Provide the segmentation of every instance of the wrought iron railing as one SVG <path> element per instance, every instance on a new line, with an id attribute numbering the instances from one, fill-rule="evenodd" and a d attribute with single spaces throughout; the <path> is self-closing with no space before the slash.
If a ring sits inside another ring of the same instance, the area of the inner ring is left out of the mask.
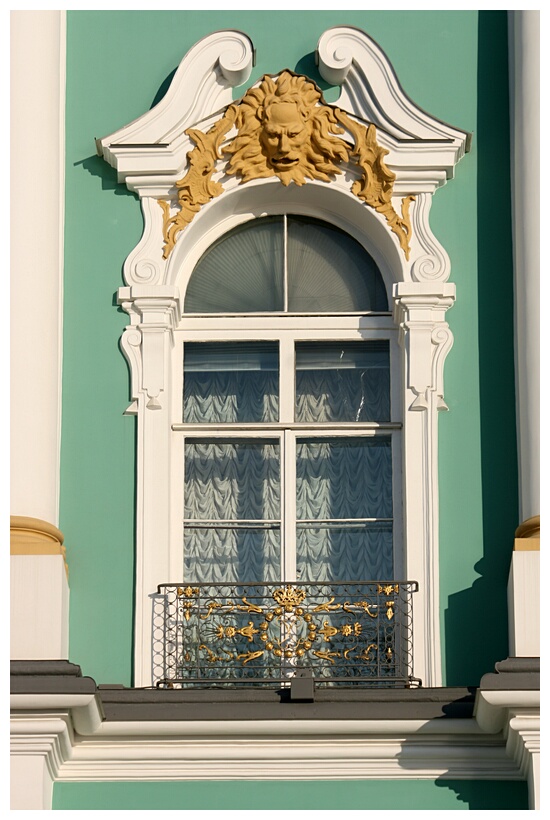
<path id="1" fill-rule="evenodd" d="M 207 686 L 281 683 L 292 677 L 296 670 L 304 667 L 312 670 L 316 684 L 353 684 L 381 686 L 411 685 L 412 679 L 412 595 L 417 589 L 416 582 L 384 581 L 378 582 L 247 584 L 162 584 L 154 598 L 153 627 L 154 680 L 157 687 Z"/>

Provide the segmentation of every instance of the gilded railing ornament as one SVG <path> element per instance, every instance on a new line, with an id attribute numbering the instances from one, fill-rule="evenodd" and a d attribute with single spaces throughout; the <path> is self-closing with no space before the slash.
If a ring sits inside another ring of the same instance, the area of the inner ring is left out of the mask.
<path id="1" fill-rule="evenodd" d="M 223 184 L 212 179 L 218 163 L 227 157 L 225 169 L 226 175 L 237 175 L 242 182 L 276 176 L 285 187 L 292 183 L 301 186 L 309 179 L 328 182 L 343 171 L 339 164 L 344 162 L 356 165 L 361 171 L 361 178 L 352 184 L 352 193 L 383 216 L 396 236 L 407 260 L 410 253 L 409 241 L 411 233 L 409 207 L 413 196 L 403 198 L 401 216 L 396 212 L 392 203 L 395 174 L 384 164 L 384 156 L 390 152 L 377 143 L 375 125 L 359 123 L 337 107 L 326 104 L 318 87 L 307 77 L 285 70 L 277 78 L 265 74 L 258 86 L 248 90 L 240 102 L 230 105 L 223 116 L 205 133 L 197 129 L 189 129 L 185 132 L 196 145 L 187 155 L 189 167 L 185 175 L 176 182 L 178 212 L 170 216 L 170 204 L 164 200 L 158 200 L 164 212 L 164 258 L 168 257 L 179 235 L 204 205 L 223 192 Z M 223 148 L 225 137 L 234 126 L 237 132 Z M 341 137 L 347 131 L 355 141 L 353 147 Z"/>
<path id="2" fill-rule="evenodd" d="M 360 676 L 362 670 L 367 677 L 391 677 L 396 666 L 395 657 L 408 651 L 409 597 L 416 586 L 407 584 L 357 582 L 346 584 L 286 584 L 279 586 L 245 584 L 237 586 L 204 584 L 158 588 L 166 590 L 165 627 L 168 657 L 174 651 L 175 674 L 168 677 L 185 680 L 196 675 L 224 680 L 229 676 L 268 675 L 268 670 L 278 669 L 280 674 L 289 674 L 298 666 L 309 665 L 322 676 L 334 675 L 346 679 Z"/>

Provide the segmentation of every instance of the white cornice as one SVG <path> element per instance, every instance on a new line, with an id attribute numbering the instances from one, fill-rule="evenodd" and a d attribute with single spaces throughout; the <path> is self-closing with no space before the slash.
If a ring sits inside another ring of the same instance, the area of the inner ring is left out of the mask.
<path id="1" fill-rule="evenodd" d="M 12 696 L 11 744 L 12 754 L 44 756 L 51 776 L 58 781 L 187 780 L 227 779 L 232 780 L 303 780 L 323 780 L 329 775 L 339 779 L 524 779 L 531 753 L 538 750 L 536 714 L 518 713 L 504 731 L 488 734 L 472 719 L 393 720 L 129 721 L 104 721 L 97 694 L 75 695 L 38 694 Z"/>
<path id="2" fill-rule="evenodd" d="M 493 690 L 480 689 L 476 694 L 474 713 L 479 726 L 485 731 L 490 733 L 499 732 L 505 728 L 510 713 L 521 709 L 540 709 L 540 690 L 507 690 L 503 689 Z"/>

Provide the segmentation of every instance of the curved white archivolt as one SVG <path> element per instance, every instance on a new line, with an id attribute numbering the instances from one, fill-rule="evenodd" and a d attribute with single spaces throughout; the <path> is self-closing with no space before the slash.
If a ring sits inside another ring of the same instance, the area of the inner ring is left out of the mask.
<path id="1" fill-rule="evenodd" d="M 384 218 L 368 208 L 347 190 L 320 182 L 313 181 L 299 188 L 294 185 L 284 187 L 277 179 L 253 181 L 242 187 L 233 178 L 224 194 L 206 205 L 187 228 L 168 259 L 165 277 L 166 284 L 177 285 L 183 295 L 196 263 L 211 244 L 237 225 L 261 216 L 291 213 L 318 218 L 337 226 L 352 236 L 365 247 L 374 259 L 380 270 L 389 296 L 394 282 L 406 278 L 405 269 L 408 265 L 393 234 L 386 229 Z"/>

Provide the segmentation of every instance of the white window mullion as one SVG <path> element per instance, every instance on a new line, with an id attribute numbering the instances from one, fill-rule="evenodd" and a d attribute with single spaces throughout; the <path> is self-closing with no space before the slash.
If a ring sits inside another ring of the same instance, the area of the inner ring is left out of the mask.
<path id="1" fill-rule="evenodd" d="M 283 440 L 283 482 L 282 486 L 283 500 L 283 579 L 287 581 L 296 580 L 296 441 L 295 434 L 290 430 L 285 430 Z"/>
<path id="2" fill-rule="evenodd" d="M 283 216 L 283 271 L 284 305 L 283 309 L 286 314 L 288 310 L 288 241 L 287 220 L 287 216 L 285 213 Z"/>
<path id="3" fill-rule="evenodd" d="M 294 339 L 292 335 L 288 334 L 282 334 L 280 340 L 279 359 L 280 363 L 279 378 L 279 419 L 281 423 L 286 424 L 293 423 L 294 419 L 295 391 L 295 356 Z"/>

